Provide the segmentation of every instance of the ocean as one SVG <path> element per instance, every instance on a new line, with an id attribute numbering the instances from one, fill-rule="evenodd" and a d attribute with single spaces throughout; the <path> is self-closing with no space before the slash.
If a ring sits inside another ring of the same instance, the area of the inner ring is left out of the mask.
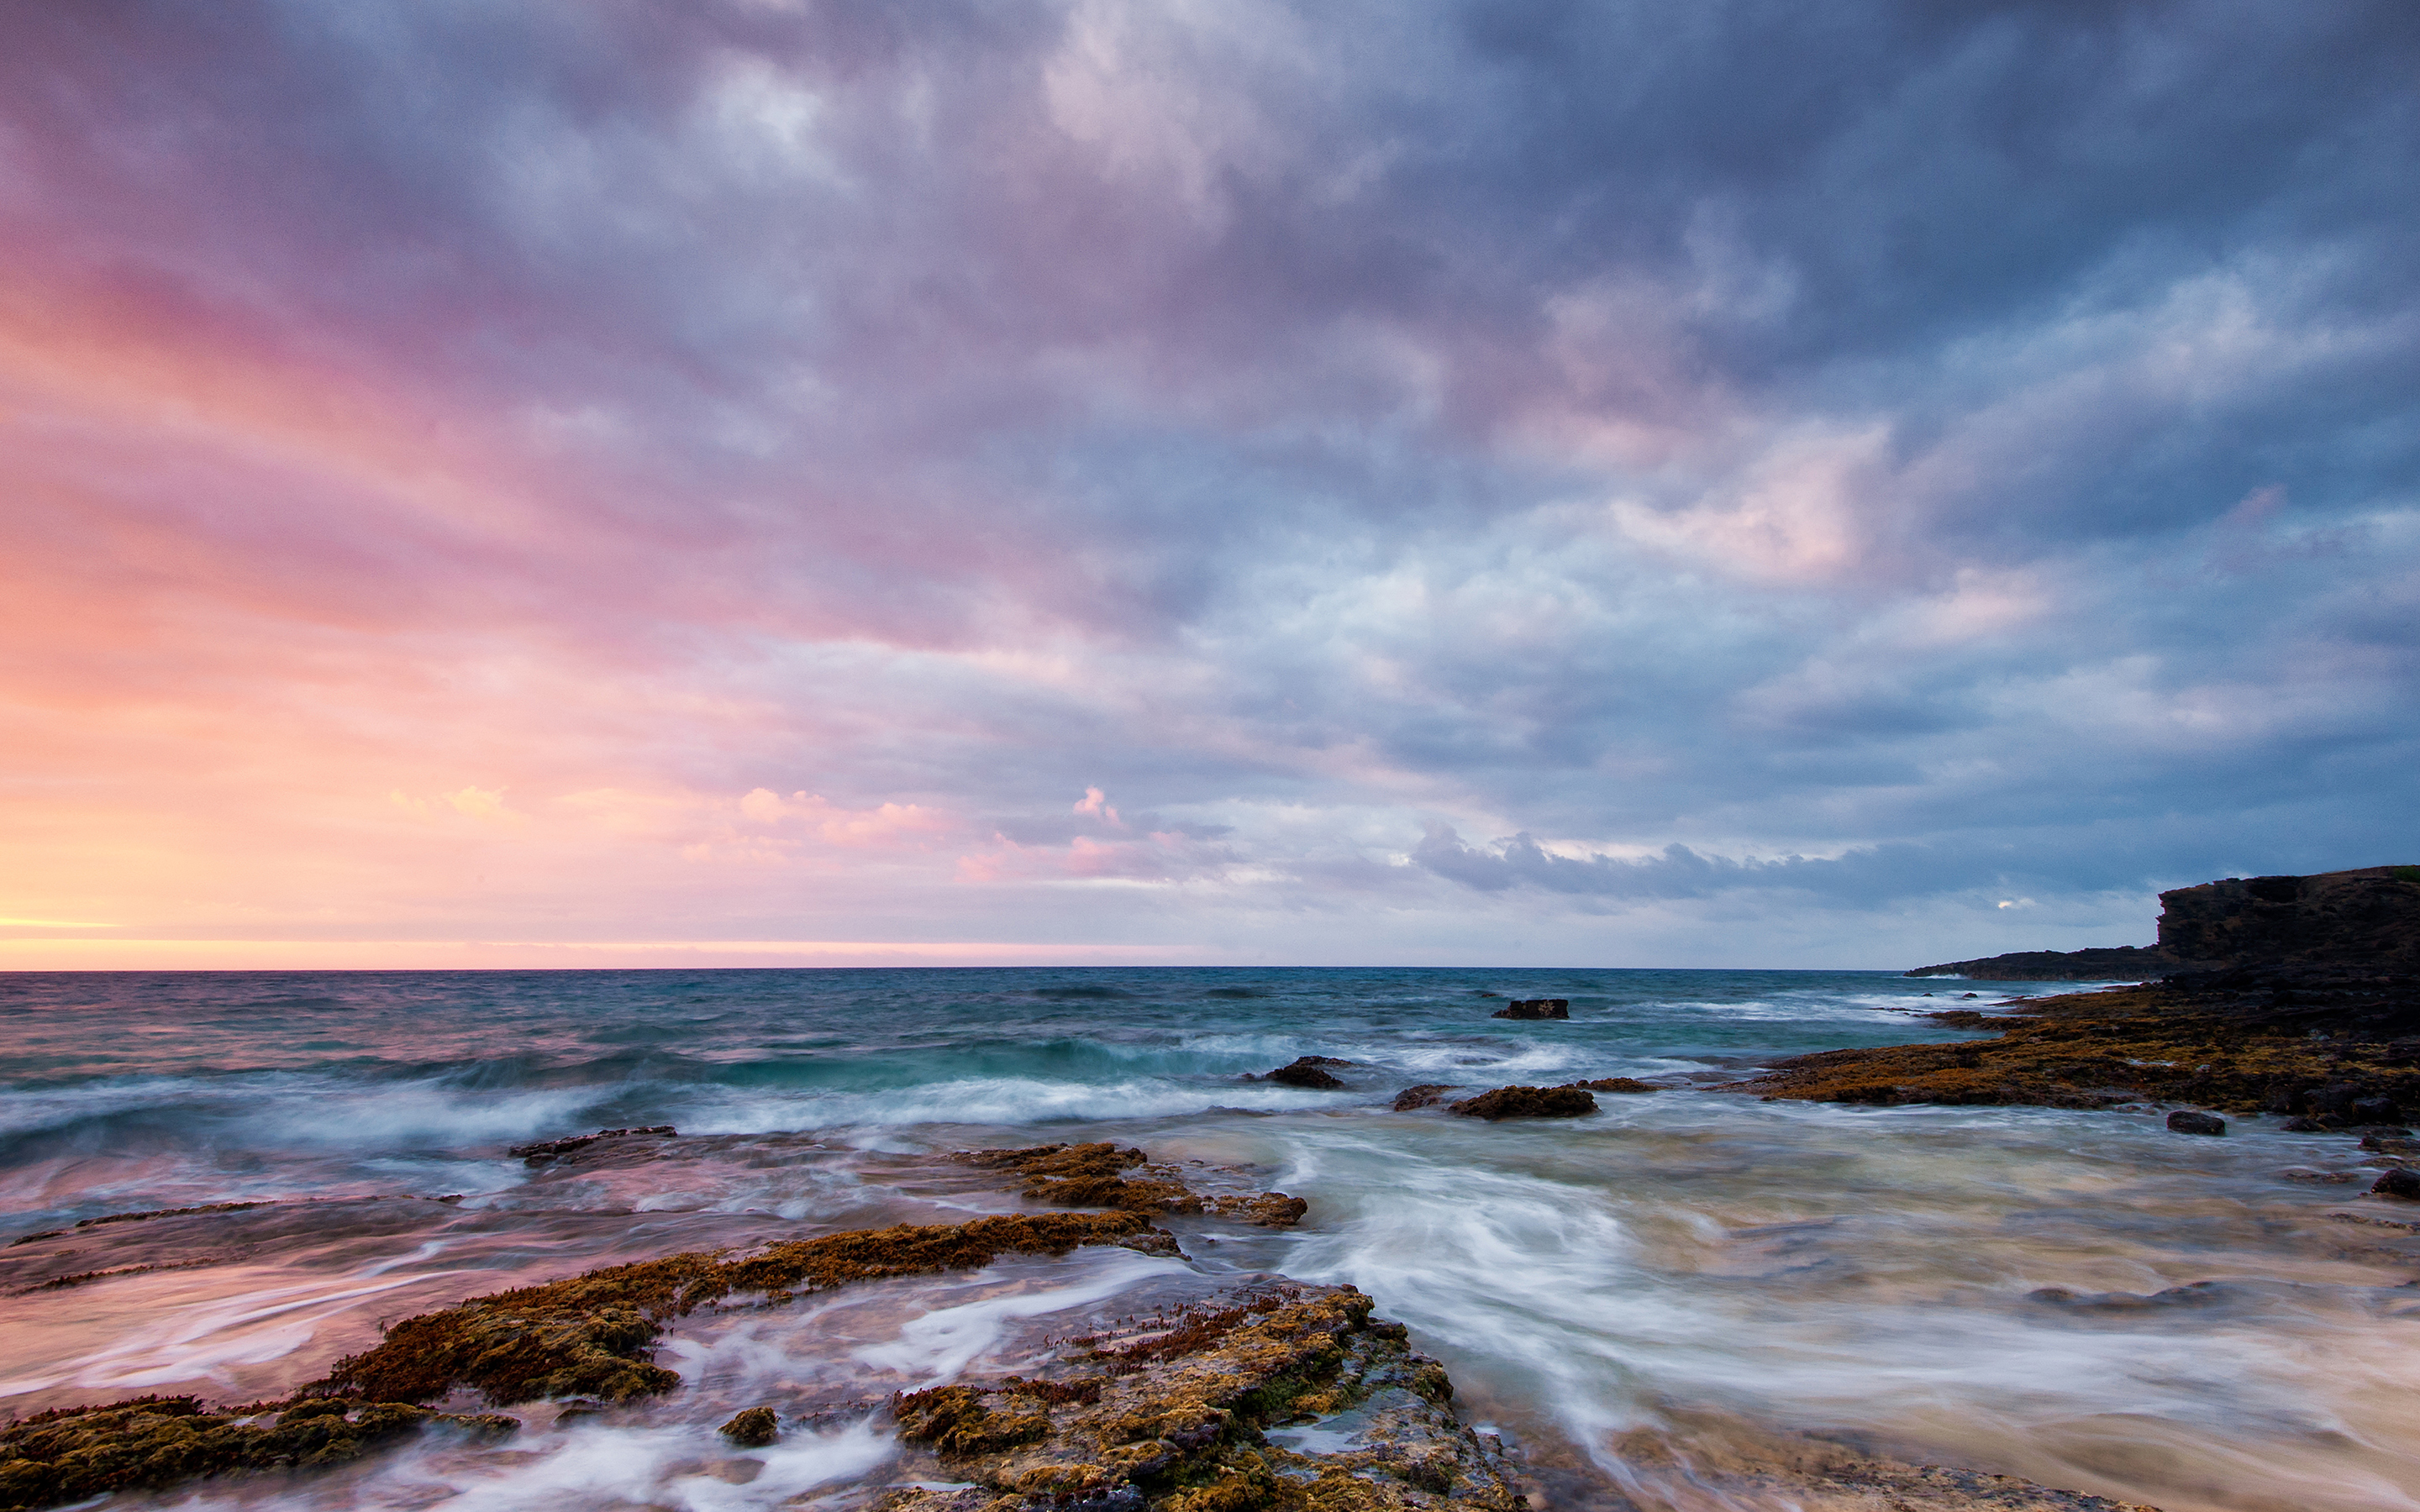
<path id="1" fill-rule="evenodd" d="M 2005 987 L 1844 972 L 1113 969 L 22 974 L 0 977 L 0 1242 L 52 1230 L 78 1282 L 0 1269 L 0 1414 L 162 1392 L 242 1402 L 277 1396 L 377 1340 L 380 1324 L 491 1290 L 654 1255 L 1021 1210 L 1016 1191 L 944 1156 L 963 1149 L 1107 1139 L 1310 1203 L 1294 1229 L 1175 1219 L 1183 1259 L 1109 1248 L 844 1289 L 744 1317 L 683 1321 L 658 1357 L 685 1380 L 674 1395 L 558 1424 L 541 1407 L 501 1446 L 430 1439 L 338 1472 L 209 1482 L 110 1504 L 163 1507 L 732 1508 L 861 1500 L 892 1458 L 876 1399 L 1031 1356 L 1079 1324 L 1204 1277 L 1258 1273 L 1362 1288 L 1452 1375 L 1460 1412 L 1519 1447 L 1534 1507 L 1765 1505 L 1708 1486 L 1809 1437 L 1914 1461 L 1987 1470 L 2168 1509 L 2420 1509 L 2420 1265 L 2412 1233 L 2354 1204 L 2352 1143 L 2242 1119 L 2224 1139 L 2168 1133 L 2158 1109 L 1866 1108 L 1776 1102 L 1710 1089 L 1789 1054 L 1959 1037 L 1915 1014 L 2001 1000 Z M 1389 1105 L 1406 1085 L 1551 1085 L 1614 1075 L 1658 1084 L 1582 1119 L 1489 1123 Z M 531 1165 L 510 1147 L 607 1128 L 676 1127 L 610 1160 Z M 776 1400 L 821 1425 L 744 1456 L 713 1436 L 724 1415 Z M 1249 1079 L 1306 1054 L 1344 1059 L 1334 1091 Z M 1506 997 L 1566 997 L 1568 1023 L 1492 1020 Z M 257 1207 L 76 1227 L 98 1217 L 226 1204 Z"/>

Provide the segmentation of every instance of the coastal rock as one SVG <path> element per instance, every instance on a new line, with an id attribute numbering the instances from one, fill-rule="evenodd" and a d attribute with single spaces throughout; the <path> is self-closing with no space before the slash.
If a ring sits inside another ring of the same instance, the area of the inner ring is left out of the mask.
<path id="1" fill-rule="evenodd" d="M 513 1147 L 507 1151 L 511 1156 L 522 1158 L 529 1166 L 540 1166 L 604 1141 L 637 1136 L 667 1137 L 677 1134 L 674 1125 L 603 1129 L 594 1134 L 576 1136 Z"/>
<path id="2" fill-rule="evenodd" d="M 1420 1084 L 1406 1088 L 1398 1094 L 1391 1105 L 1394 1111 L 1410 1111 L 1433 1105 L 1442 1101 L 1445 1093 L 1456 1089 L 1453 1084 Z"/>
<path id="3" fill-rule="evenodd" d="M 1260 1079 L 1283 1085 L 1314 1089 L 1340 1089 L 1344 1084 L 1325 1068 L 1331 1066 L 1351 1067 L 1354 1062 L 1328 1057 L 1305 1056 L 1287 1065 L 1269 1072 Z"/>
<path id="4" fill-rule="evenodd" d="M 2163 976 L 2182 966 L 2182 961 L 2159 947 L 2123 947 L 2066 951 L 2028 951 L 1920 967 L 1904 974 L 1911 978 L 1952 977 L 1989 981 L 2079 981 L 2146 979 Z"/>
<path id="5" fill-rule="evenodd" d="M 1909 977 L 1953 976 L 2006 980 L 2136 979 L 2265 964 L 2353 965 L 2396 972 L 2420 971 L 2420 866 L 2384 866 L 2308 875 L 2230 878 L 2162 892 L 2157 945 L 2065 952 L 2034 951 L 1917 968 Z"/>
<path id="6" fill-rule="evenodd" d="M 2226 1132 L 2226 1120 L 2218 1116 L 2192 1110 L 2180 1110 L 2169 1113 L 2164 1125 L 2169 1131 L 2199 1135 L 2224 1135 Z"/>
<path id="7" fill-rule="evenodd" d="M 759 1406 L 739 1412 L 719 1428 L 718 1433 L 734 1443 L 745 1447 L 760 1447 L 773 1443 L 779 1436 L 778 1416 L 770 1407 Z"/>
<path id="8" fill-rule="evenodd" d="M 1303 1200 L 1280 1193 L 1200 1195 L 1190 1189 L 1174 1166 L 1151 1165 L 1142 1149 L 1098 1143 L 956 1151 L 954 1158 L 967 1164 L 1013 1170 L 1029 1178 L 1020 1194 L 1028 1199 L 1065 1207 L 1108 1208 L 1150 1214 L 1214 1214 L 1262 1227 L 1289 1227 L 1308 1210 Z M 1176 1253 L 1173 1238 L 1139 1236 L 1122 1242 L 1154 1252 L 1164 1238 L 1168 1253 Z"/>
<path id="9" fill-rule="evenodd" d="M 494 1293 L 396 1322 L 375 1349 L 340 1360 L 308 1394 L 418 1403 L 467 1386 L 499 1405 L 574 1394 L 611 1402 L 675 1389 L 682 1378 L 646 1358 L 666 1322 L 735 1292 L 761 1292 L 775 1300 L 867 1279 L 979 1268 L 1004 1254 L 1063 1254 L 1082 1244 L 1111 1244 L 1150 1226 L 1138 1213 L 1108 1212 L 994 1217 L 954 1226 L 899 1226 L 782 1243 L 732 1261 L 708 1253 L 688 1253 L 597 1270 L 564 1280 Z"/>
<path id="10" fill-rule="evenodd" d="M 1584 1116 L 1599 1110 L 1592 1095 L 1575 1086 L 1547 1088 L 1525 1086 L 1507 1086 L 1450 1104 L 1448 1111 L 1453 1115 L 1494 1121 L 1511 1118 L 1568 1118 Z"/>
<path id="11" fill-rule="evenodd" d="M 1507 1007 L 1491 1014 L 1490 1018 L 1512 1020 L 1568 1020 L 1568 999 L 1557 998 L 1512 1000 Z"/>
<path id="12" fill-rule="evenodd" d="M 518 1420 L 497 1414 L 453 1415 L 405 1403 L 318 1397 L 211 1410 L 193 1396 L 144 1396 L 109 1405 L 54 1410 L 0 1427 L 0 1508 L 37 1508 L 81 1501 L 109 1492 L 158 1488 L 238 1470 L 327 1466 L 344 1463 L 433 1425 L 449 1425 L 479 1436 L 503 1437 L 519 1429 Z"/>
<path id="13" fill-rule="evenodd" d="M 1626 1077 L 1608 1077 L 1567 1084 L 1567 1088 L 1595 1092 L 1604 1092 L 1628 1095 L 1650 1094 L 1664 1089 L 1654 1085 Z"/>
<path id="14" fill-rule="evenodd" d="M 954 1384 L 897 1396 L 893 1408 L 902 1443 L 931 1459 L 931 1473 L 910 1461 L 908 1479 L 971 1482 L 976 1490 L 908 1489 L 890 1498 L 884 1512 L 1004 1512 L 1044 1505 L 1081 1512 L 1138 1512 L 1147 1502 L 1165 1512 L 1252 1512 L 1263 1507 L 1304 1512 L 1401 1512 L 1449 1505 L 1513 1512 L 1521 1505 L 1500 1451 L 1450 1415 L 1451 1385 L 1437 1364 L 1409 1352 L 1403 1326 L 1371 1319 L 1371 1300 L 1354 1288 L 1287 1285 L 1233 1294 L 1226 1307 L 1195 1306 L 1122 1335 L 1083 1338 L 1042 1378 Z"/>
<path id="15" fill-rule="evenodd" d="M 2399 1167 L 2384 1172 L 2368 1190 L 2374 1194 L 2420 1202 L 2420 1171 Z"/>

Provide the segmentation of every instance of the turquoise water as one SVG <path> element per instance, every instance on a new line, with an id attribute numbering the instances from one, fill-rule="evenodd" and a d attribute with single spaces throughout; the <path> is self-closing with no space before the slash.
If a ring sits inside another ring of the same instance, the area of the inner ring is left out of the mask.
<path id="1" fill-rule="evenodd" d="M 1799 1434 L 2185 1509 L 2420 1507 L 2420 1464 L 2407 1432 L 2420 1380 L 2420 1238 L 2367 1200 L 2351 1142 L 2242 1120 L 2222 1140 L 2168 1134 L 2159 1109 L 1850 1108 L 1762 1101 L 1714 1088 L 1783 1055 L 1956 1036 L 1912 1015 L 1997 988 L 1864 972 L 1027 970 L 24 975 L 0 979 L 0 1236 L 135 1210 L 268 1201 L 242 1213 L 107 1226 L 1 1254 L 113 1273 L 85 1286 L 1 1297 L 0 1412 L 173 1389 L 235 1401 L 277 1394 L 373 1338 L 380 1320 L 616 1259 L 1016 1208 L 1016 1196 L 943 1157 L 958 1148 L 1109 1137 L 1198 1167 L 1203 1181 L 1304 1196 L 1311 1211 L 1291 1232 L 1176 1220 L 1185 1261 L 1103 1251 L 876 1288 L 740 1324 L 683 1324 L 662 1355 L 689 1382 L 674 1396 L 557 1428 L 540 1412 L 507 1451 L 429 1443 L 341 1476 L 223 1485 L 156 1500 L 159 1506 L 765 1507 L 861 1496 L 888 1473 L 884 1420 L 842 1406 L 1017 1358 L 1062 1316 L 1249 1271 L 1361 1286 L 1450 1367 L 1466 1414 L 1512 1435 L 1550 1506 L 1804 1506 L 1707 1479 Z M 1406 1084 L 1552 1084 L 1612 1074 L 1657 1083 L 1583 1119 L 1489 1124 L 1388 1105 Z M 736 1405 L 767 1398 L 842 1414 L 772 1460 L 736 1466 L 710 1430 Z M 628 1156 L 533 1170 L 508 1146 L 600 1128 L 658 1124 L 681 1135 Z M 1344 1058 L 1342 1088 L 1313 1092 L 1249 1078 L 1307 1053 Z M 2144 1298 L 2190 1285 L 2188 1302 L 2078 1309 L 2035 1297 L 2043 1288 Z M 1505 997 L 1568 997 L 1570 1022 L 1493 1021 Z"/>

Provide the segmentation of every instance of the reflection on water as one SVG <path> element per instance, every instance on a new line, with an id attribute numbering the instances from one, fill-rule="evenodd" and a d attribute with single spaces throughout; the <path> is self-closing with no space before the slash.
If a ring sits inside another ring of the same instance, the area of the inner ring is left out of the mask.
<path id="1" fill-rule="evenodd" d="M 2169 1134 L 2148 1110 L 1837 1109 L 1692 1090 L 1775 1054 L 1943 1035 L 1909 1018 L 1922 985 L 1855 974 L 1639 973 L 865 973 L 506 977 L 164 980 L 157 991 L 71 982 L 12 1011 L 0 1153 L 8 1231 L 69 1230 L 0 1254 L 8 1340 L 0 1403 L 18 1412 L 140 1391 L 191 1391 L 227 1400 L 274 1396 L 374 1339 L 379 1323 L 470 1294 L 660 1253 L 1014 1209 L 1015 1196 L 934 1154 L 965 1145 L 1112 1137 L 1166 1158 L 1249 1166 L 1313 1206 L 1293 1233 L 1180 1224 L 1190 1264 L 1110 1250 L 836 1292 L 779 1309 L 690 1319 L 660 1354 L 687 1383 L 674 1397 L 556 1425 L 546 1407 L 502 1446 L 432 1435 L 376 1462 L 324 1475 L 216 1485 L 156 1498 L 158 1505 L 739 1508 L 832 1495 L 894 1473 L 879 1404 L 891 1391 L 1032 1363 L 1064 1321 L 1253 1269 L 1363 1287 L 1451 1367 L 1463 1410 L 1523 1444 L 1541 1496 L 1559 1506 L 1809 1507 L 1827 1444 L 2012 1474 L 2170 1509 L 2419 1509 L 2420 1236 L 2356 1185 L 2307 1180 L 2357 1167 L 2350 1143 L 2243 1121 L 2224 1140 Z M 1579 1120 L 1489 1125 L 1386 1106 L 1410 1082 L 1550 1082 L 1619 1073 L 1670 1085 Z M 504 1152 L 514 1140 L 654 1121 L 679 1123 L 684 1136 L 533 1169 Z M 735 1450 L 711 1431 L 730 1412 L 764 1399 L 814 1421 L 769 1450 Z M 1342 1093 L 1238 1080 L 1305 1053 L 1346 1057 Z M 1573 998 L 1572 1024 L 1491 1024 L 1481 990 Z M 268 1198 L 271 1207 L 72 1228 L 101 1213 Z"/>

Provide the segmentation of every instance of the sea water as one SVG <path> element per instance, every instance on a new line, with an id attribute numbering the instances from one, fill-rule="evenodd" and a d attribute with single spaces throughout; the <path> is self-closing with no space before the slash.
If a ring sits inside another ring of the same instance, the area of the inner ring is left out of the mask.
<path id="1" fill-rule="evenodd" d="M 892 1475 L 887 1394 L 1042 1360 L 1056 1338 L 1259 1272 L 1363 1288 L 1452 1372 L 1460 1411 L 1518 1444 L 1534 1501 L 1567 1507 L 1812 1505 L 1741 1489 L 1810 1437 L 1870 1453 L 1997 1472 L 2180 1511 L 2420 1507 L 2420 1237 L 2366 1186 L 2351 1142 L 2240 1119 L 2225 1139 L 2170 1134 L 2157 1109 L 1866 1108 L 1776 1102 L 1714 1088 L 1793 1053 L 1960 1037 L 1915 1014 L 1998 1002 L 2002 988 L 1865 973 L 1626 971 L 939 969 L 667 972 L 22 974 L 0 978 L 0 1239 L 64 1227 L 103 1275 L 0 1298 L 0 1413 L 168 1391 L 235 1402 L 282 1395 L 410 1313 L 607 1263 L 899 1222 L 953 1222 L 1021 1206 L 993 1177 L 935 1158 L 962 1148 L 1108 1139 L 1310 1201 L 1295 1230 L 1178 1224 L 1185 1260 L 1106 1249 L 840 1290 L 782 1308 L 680 1323 L 658 1357 L 685 1380 L 672 1396 L 560 1424 L 543 1405 L 501 1446 L 430 1436 L 342 1472 L 206 1483 L 126 1505 L 748 1508 L 858 1500 Z M 1484 1122 L 1389 1106 L 1405 1085 L 1547 1085 L 1620 1074 L 1664 1086 L 1579 1119 Z M 535 1168 L 508 1147 L 601 1128 L 667 1124 L 680 1138 Z M 763 1401 L 802 1426 L 768 1449 L 736 1450 L 712 1431 L 730 1412 Z M 1305 1054 L 1348 1059 L 1342 1090 L 1308 1090 L 1251 1078 Z M 91 1217 L 239 1202 L 267 1206 L 198 1218 L 72 1227 Z M 1568 998 L 1569 1022 L 1491 1019 L 1508 996 Z"/>

